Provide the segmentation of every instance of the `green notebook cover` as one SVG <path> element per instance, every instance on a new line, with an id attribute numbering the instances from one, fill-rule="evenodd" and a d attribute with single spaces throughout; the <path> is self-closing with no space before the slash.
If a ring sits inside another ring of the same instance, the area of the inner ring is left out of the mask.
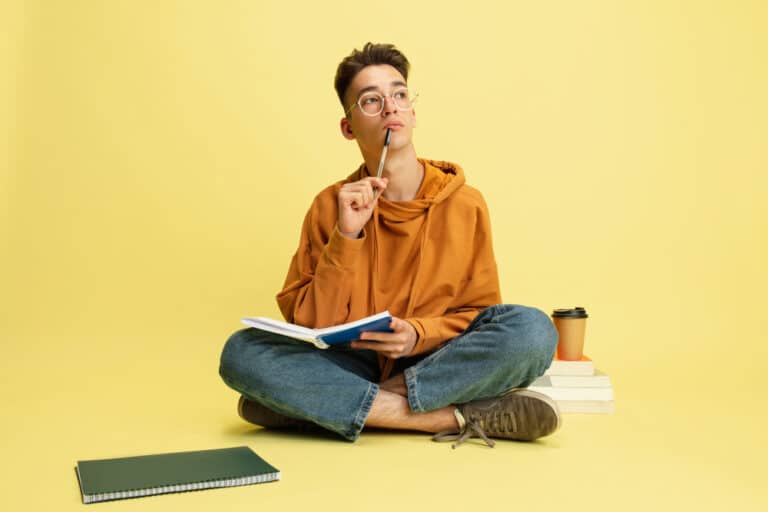
<path id="1" fill-rule="evenodd" d="M 280 479 L 280 472 L 246 446 L 230 448 L 162 454 L 100 460 L 78 461 L 76 470 L 84 503 L 130 498 L 159 494 L 245 485 L 272 481 Z"/>

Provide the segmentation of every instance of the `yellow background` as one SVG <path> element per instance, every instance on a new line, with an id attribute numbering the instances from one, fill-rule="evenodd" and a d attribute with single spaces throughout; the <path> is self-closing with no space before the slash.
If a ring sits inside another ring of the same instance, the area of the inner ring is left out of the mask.
<path id="1" fill-rule="evenodd" d="M 248 444 L 284 472 L 282 483 L 98 505 L 99 510 L 419 510 L 514 509 L 635 510 L 658 509 L 765 510 L 766 409 L 768 247 L 768 4 L 761 1 L 680 1 L 412 2 L 168 1 L 5 1 L 0 8 L 2 74 L 0 208 L 2 451 L 0 509 L 82 510 L 73 465 L 81 459 Z M 420 434 L 367 433 L 355 444 L 252 430 L 235 416 L 236 396 L 216 376 L 221 345 L 246 314 L 278 316 L 274 299 L 298 240 L 300 221 L 314 194 L 359 165 L 359 152 L 337 130 L 341 111 L 331 84 L 339 59 L 368 41 L 396 43 L 412 61 L 411 87 L 420 92 L 415 143 L 420 156 L 459 162 L 490 204 L 504 300 L 543 308 L 583 305 L 590 311 L 587 351 L 612 378 L 617 398 L 614 416 L 567 416 L 561 432 L 532 446 L 500 442 L 493 451 L 474 443 L 455 451 Z"/>

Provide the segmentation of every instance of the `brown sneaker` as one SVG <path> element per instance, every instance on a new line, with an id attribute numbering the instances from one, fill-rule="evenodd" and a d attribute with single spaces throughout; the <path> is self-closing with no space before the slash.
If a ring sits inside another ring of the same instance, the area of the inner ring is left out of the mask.
<path id="1" fill-rule="evenodd" d="M 246 421 L 266 428 L 275 429 L 290 430 L 309 431 L 322 428 L 311 422 L 297 419 L 282 415 L 257 402 L 253 401 L 241 396 L 238 403 L 238 413 L 240 417 Z"/>
<path id="2" fill-rule="evenodd" d="M 471 437 L 481 437 L 491 448 L 496 444 L 489 437 L 526 441 L 531 441 L 551 434 L 559 428 L 561 420 L 558 408 L 554 401 L 546 395 L 526 389 L 515 389 L 500 397 L 474 401 L 458 406 L 455 412 L 460 427 L 458 431 L 445 431 L 435 434 L 432 439 L 436 441 L 456 441 L 451 448 L 455 448 Z"/>

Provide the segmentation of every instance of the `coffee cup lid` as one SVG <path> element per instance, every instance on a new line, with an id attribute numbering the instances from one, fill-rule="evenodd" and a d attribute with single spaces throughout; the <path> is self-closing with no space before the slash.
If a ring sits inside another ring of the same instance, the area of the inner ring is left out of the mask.
<path id="1" fill-rule="evenodd" d="M 588 315 L 584 307 L 576 307 L 574 308 L 565 308 L 555 309 L 552 314 L 553 317 L 558 318 L 588 318 Z"/>

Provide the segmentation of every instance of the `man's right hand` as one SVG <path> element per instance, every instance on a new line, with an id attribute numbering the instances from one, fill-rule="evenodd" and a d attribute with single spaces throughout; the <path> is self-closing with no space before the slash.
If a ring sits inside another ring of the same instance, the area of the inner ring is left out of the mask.
<path id="1" fill-rule="evenodd" d="M 377 188 L 379 196 L 387 188 L 388 178 L 367 177 L 356 182 L 344 184 L 338 194 L 338 229 L 343 236 L 354 239 L 358 238 L 364 226 L 372 215 L 374 206 L 379 197 L 374 194 Z"/>

